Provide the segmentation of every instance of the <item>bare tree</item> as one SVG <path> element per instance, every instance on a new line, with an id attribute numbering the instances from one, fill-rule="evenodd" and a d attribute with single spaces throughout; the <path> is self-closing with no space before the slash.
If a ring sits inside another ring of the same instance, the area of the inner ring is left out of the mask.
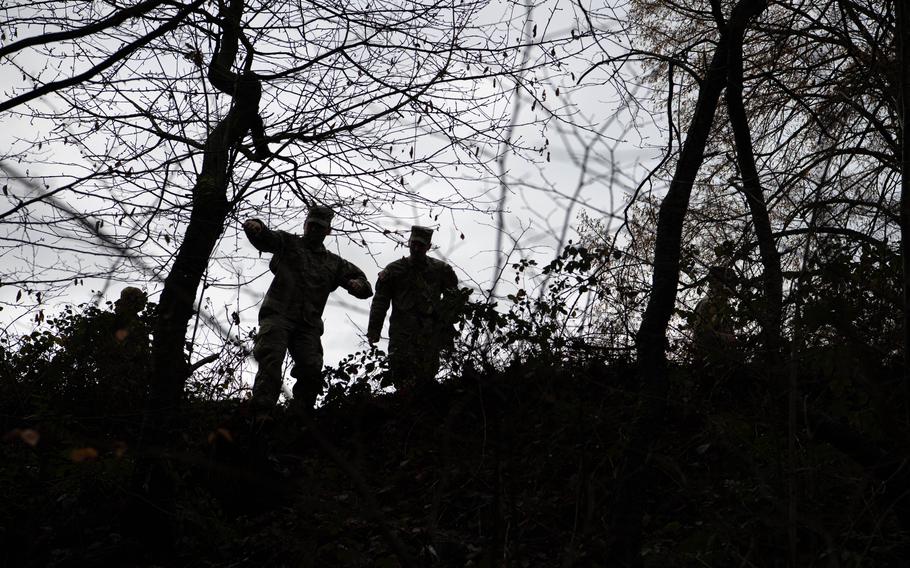
<path id="1" fill-rule="evenodd" d="M 61 284 L 87 276 L 83 254 L 100 245 L 122 259 L 93 273 L 131 275 L 138 265 L 162 284 L 152 348 L 153 368 L 147 432 L 150 460 L 140 467 L 139 485 L 167 510 L 172 496 L 167 480 L 166 448 L 172 445 L 190 366 L 185 338 L 201 286 L 220 281 L 219 262 L 232 253 L 223 241 L 231 220 L 253 215 L 291 222 L 315 202 L 338 206 L 345 236 L 355 246 L 366 246 L 366 236 L 385 231 L 381 219 L 391 205 L 410 205 L 424 209 L 476 207 L 456 182 L 459 178 L 496 179 L 493 167 L 500 152 L 530 150 L 519 140 L 503 140 L 504 102 L 525 86 L 523 78 L 528 70 L 555 64 L 577 50 L 570 35 L 538 36 L 516 22 L 511 4 L 499 7 L 482 2 L 435 2 L 374 5 L 366 1 L 309 4 L 232 0 L 210 6 L 203 2 L 180 5 L 147 3 L 95 16 L 91 3 L 81 3 L 61 15 L 62 5 L 17 6 L 20 25 L 33 25 L 35 37 L 6 46 L 6 55 L 35 82 L 6 99 L 4 120 L 25 119 L 51 126 L 19 137 L 2 159 L 29 163 L 23 176 L 8 177 L 10 208 L 2 214 L 5 243 L 29 243 L 35 257 L 43 256 Z M 28 70 L 60 56 L 75 68 L 88 67 L 60 80 L 56 69 Z M 33 261 L 22 258 L 16 281 L 38 285 Z M 36 177 L 28 170 L 56 166 L 59 177 Z M 425 179 L 437 179 L 433 193 L 419 187 Z M 514 81 L 512 89 L 504 89 L 504 77 Z M 76 262 L 54 263 L 52 258 L 70 258 Z"/>
<path id="2" fill-rule="evenodd" d="M 721 92 L 727 84 L 731 45 L 740 45 L 750 20 L 764 10 L 767 4 L 762 0 L 740 0 L 732 9 L 729 20 L 724 16 L 720 2 L 712 1 L 711 7 L 718 29 L 718 35 L 710 63 L 698 84 L 698 97 L 666 196 L 661 201 L 654 248 L 654 269 L 651 291 L 638 333 L 636 345 L 640 379 L 643 387 L 633 433 L 627 446 L 615 489 L 611 510 L 613 547 L 618 561 L 625 566 L 641 566 L 641 524 L 648 466 L 647 458 L 658 436 L 660 419 L 663 414 L 667 389 L 666 364 L 666 332 L 676 301 L 679 279 L 682 231 L 692 189 L 704 159 Z"/>
<path id="3" fill-rule="evenodd" d="M 899 118 L 896 42 L 892 3 L 849 1 L 781 3 L 717 2 L 664 2 L 657 0 L 631 3 L 630 32 L 645 40 L 631 49 L 617 49 L 597 67 L 644 58 L 653 84 L 668 85 L 676 106 L 667 105 L 669 150 L 654 176 L 665 174 L 663 164 L 676 163 L 667 195 L 661 202 L 655 238 L 653 288 L 637 339 L 646 400 L 662 400 L 661 384 L 646 381 L 661 374 L 668 328 L 679 299 L 681 272 L 691 279 L 682 289 L 694 284 L 689 257 L 702 267 L 720 258 L 747 273 L 759 261 L 765 304 L 754 314 L 762 328 L 769 355 L 779 351 L 780 335 L 802 324 L 794 318 L 785 327 L 788 293 L 792 305 L 806 289 L 787 281 L 807 261 L 817 275 L 823 268 L 825 234 L 840 240 L 858 258 L 873 254 L 886 260 L 895 254 L 892 243 L 901 241 L 899 157 L 901 146 L 894 135 Z M 619 486 L 620 511 L 639 512 L 638 492 Z M 749 25 L 750 34 L 735 33 L 744 12 L 763 12 L 762 19 Z M 790 383 L 790 443 L 796 438 L 795 382 Z M 630 443 L 633 452 L 652 443 L 646 425 Z M 629 206 L 647 209 L 654 198 L 640 194 Z M 707 109 L 705 102 L 717 99 L 726 88 L 726 106 Z M 676 134 L 675 115 L 691 121 L 689 129 Z M 746 211 L 729 199 L 736 191 L 746 196 Z M 620 517 L 618 524 L 635 532 L 635 522 Z M 715 58 L 705 75 L 699 72 L 711 55 Z M 660 403 L 652 403 L 638 416 L 648 416 Z M 686 71 L 684 81 L 674 82 L 675 71 Z M 791 542 L 797 517 L 791 507 Z M 679 153 L 673 151 L 676 140 L 682 142 Z M 725 49 L 726 62 L 715 59 Z M 819 333 L 812 341 L 827 341 Z M 791 451 L 791 470 L 797 465 Z M 729 23 L 723 16 L 732 8 Z M 606 40 L 615 29 L 600 35 Z M 609 19 L 602 13 L 591 18 Z"/>

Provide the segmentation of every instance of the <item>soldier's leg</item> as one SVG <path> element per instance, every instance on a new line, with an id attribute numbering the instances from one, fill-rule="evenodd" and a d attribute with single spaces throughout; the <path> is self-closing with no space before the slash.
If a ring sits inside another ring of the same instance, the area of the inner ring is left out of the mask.
<path id="1" fill-rule="evenodd" d="M 429 327 L 424 333 L 412 335 L 412 339 L 409 343 L 413 356 L 412 360 L 413 370 L 412 374 L 417 384 L 425 385 L 427 383 L 435 381 L 436 375 L 440 366 L 440 359 L 441 343 L 438 331 L 433 327 Z"/>
<path id="2" fill-rule="evenodd" d="M 289 350 L 294 363 L 290 374 L 296 379 L 293 389 L 294 397 L 293 406 L 302 411 L 312 410 L 318 397 L 324 389 L 324 380 L 322 372 L 323 360 L 323 352 L 320 333 L 316 330 L 305 328 L 297 328 L 292 334 L 289 341 Z"/>
<path id="3" fill-rule="evenodd" d="M 259 367 L 254 381 L 252 406 L 257 411 L 269 411 L 276 405 L 281 391 L 282 379 L 282 365 L 287 352 L 290 327 L 289 323 L 280 318 L 268 318 L 260 322 L 260 328 L 255 341 L 253 353 Z"/>
<path id="4" fill-rule="evenodd" d="M 396 389 L 400 389 L 411 386 L 416 382 L 417 354 L 413 348 L 413 338 L 406 334 L 398 333 L 390 335 L 389 348 L 389 365 L 392 378 L 392 383 Z"/>
<path id="5" fill-rule="evenodd" d="M 427 347 L 426 351 L 425 374 L 425 378 L 430 381 L 435 381 L 440 367 L 440 359 L 441 347 L 435 342 L 434 344 Z"/>

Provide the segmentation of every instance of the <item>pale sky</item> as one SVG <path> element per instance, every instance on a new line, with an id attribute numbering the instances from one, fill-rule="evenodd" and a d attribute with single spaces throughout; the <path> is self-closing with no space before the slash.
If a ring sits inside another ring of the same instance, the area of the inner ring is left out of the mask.
<path id="1" fill-rule="evenodd" d="M 602 130 L 600 141 L 591 148 L 584 186 L 578 187 L 581 170 L 577 159 L 583 152 L 583 144 L 595 137 L 590 132 L 557 128 L 554 122 L 545 132 L 534 126 L 516 131 L 512 137 L 547 138 L 549 146 L 532 160 L 510 155 L 506 162 L 510 184 L 504 214 L 503 250 L 520 249 L 510 261 L 529 256 L 544 264 L 552 258 L 559 243 L 575 236 L 572 226 L 582 209 L 602 218 L 604 212 L 620 212 L 626 191 L 643 177 L 645 168 L 654 164 L 663 144 L 649 117 L 639 117 L 635 129 L 629 129 L 632 118 L 618 107 L 618 96 L 593 73 L 589 78 L 592 84 L 576 91 L 568 77 L 548 85 L 550 100 L 576 121 Z M 493 207 L 501 191 L 497 184 L 467 180 L 456 181 L 459 190 L 487 213 L 391 208 L 381 225 L 405 234 L 412 223 L 437 227 L 432 256 L 450 261 L 464 286 L 473 287 L 475 300 L 490 288 L 499 252 L 495 249 L 498 218 Z M 224 324 L 232 311 L 239 311 L 243 332 L 255 325 L 258 305 L 272 277 L 268 272 L 268 254 L 260 258 L 233 226 L 227 230 L 220 248 L 224 257 L 211 272 L 217 284 L 205 291 L 215 318 Z M 326 331 L 324 338 L 325 364 L 332 365 L 351 352 L 363 348 L 369 301 L 356 300 L 340 289 L 331 296 L 325 313 Z M 373 284 L 381 267 L 406 254 L 406 250 L 387 239 L 373 238 L 368 250 L 342 238 L 329 237 L 327 247 L 362 268 Z M 29 332 L 34 326 L 34 313 L 15 308 L 20 287 L 0 286 L 0 326 L 12 333 Z M 62 161 L 77 165 L 81 157 L 64 147 L 43 150 L 42 160 L 12 164 L 36 181 L 61 173 L 51 162 Z M 24 119 L 0 115 L 0 147 L 12 147 L 15 139 L 29 139 L 54 125 L 36 124 Z M 7 251 L 0 258 L 0 279 L 8 281 L 10 274 L 25 267 L 49 263 L 48 272 L 55 267 L 53 259 Z M 49 317 L 65 303 L 79 303 L 91 300 L 89 290 L 100 290 L 106 283 L 87 279 L 85 285 L 72 287 L 65 294 L 50 299 L 44 308 Z M 559 10 L 566 4 L 555 1 L 543 3 L 534 15 L 547 14 L 547 6 L 557 11 L 545 33 L 564 34 L 571 21 L 560 22 Z M 17 198 L 27 199 L 30 191 L 25 184 L 3 180 L 11 196 L 0 200 L 0 212 L 14 206 Z M 19 82 L 5 62 L 0 62 L 0 94 Z M 519 123 L 540 115 L 542 110 L 525 98 L 519 103 Z M 450 192 L 450 185 L 438 179 L 412 180 L 423 185 L 421 192 Z M 73 253 L 71 266 L 97 265 L 98 258 Z M 0 224 L 0 243 L 17 235 L 17 226 Z M 160 284 L 137 275 L 136 280 L 156 298 Z M 106 291 L 105 299 L 114 300 L 125 283 L 113 282 Z M 76 209 L 86 206 L 87 197 L 64 196 Z M 261 274 L 260 278 L 237 289 L 234 283 Z M 21 60 L 17 63 L 39 67 L 47 62 Z M 200 325 L 198 339 L 206 341 L 205 325 Z M 585 70 L 585 63 L 576 62 L 578 74 Z M 289 230 L 302 220 L 287 220 Z M 52 97 L 34 104 L 53 104 Z M 338 229 L 353 229 L 340 222 Z M 554 92 L 561 87 L 560 99 Z"/>

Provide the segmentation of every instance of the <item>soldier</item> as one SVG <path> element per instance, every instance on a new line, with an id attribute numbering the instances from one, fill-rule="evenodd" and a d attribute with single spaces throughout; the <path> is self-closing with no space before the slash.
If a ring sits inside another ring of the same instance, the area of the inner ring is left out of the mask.
<path id="1" fill-rule="evenodd" d="M 708 290 L 704 298 L 699 301 L 694 310 L 693 343 L 696 364 L 721 364 L 731 362 L 734 358 L 736 338 L 731 317 L 732 285 L 736 275 L 733 270 L 720 266 L 713 266 L 709 269 L 708 282 Z"/>
<path id="2" fill-rule="evenodd" d="M 64 348 L 56 354 L 52 360 L 48 377 L 55 377 L 58 384 L 50 385 L 50 389 L 66 399 L 59 402 L 69 408 L 94 409 L 117 408 L 118 421 L 100 421 L 98 425 L 122 436 L 130 425 L 127 416 L 140 417 L 147 392 L 148 380 L 147 372 L 150 365 L 149 313 L 142 314 L 149 298 L 140 288 L 126 286 L 114 304 L 114 311 L 100 310 L 93 307 L 78 315 L 72 313 L 60 322 L 66 324 L 58 340 Z"/>
<path id="3" fill-rule="evenodd" d="M 432 229 L 413 225 L 408 244 L 411 256 L 393 262 L 378 274 L 375 296 L 371 306 L 367 336 L 368 341 L 373 345 L 379 340 L 386 314 L 391 303 L 392 309 L 389 331 L 389 359 L 393 380 L 396 387 L 412 386 L 418 382 L 434 379 L 439 367 L 440 352 L 446 342 L 452 339 L 452 314 L 443 304 L 443 294 L 457 291 L 458 277 L 446 262 L 426 257 L 431 245 Z"/>
<path id="4" fill-rule="evenodd" d="M 268 267 L 275 275 L 259 313 L 259 330 L 254 347 L 254 356 L 260 366 L 254 382 L 252 406 L 255 412 L 267 412 L 275 406 L 281 390 L 282 378 L 281 369 L 286 352 L 290 352 L 294 363 L 290 375 L 295 378 L 293 408 L 299 412 L 311 411 L 324 386 L 322 375 L 323 354 L 321 339 L 324 330 L 322 316 L 329 294 L 340 286 L 359 299 L 372 297 L 372 289 L 363 272 L 353 264 L 326 250 L 322 242 L 330 234 L 333 211 L 325 206 L 312 206 L 309 211 L 305 223 L 303 236 L 268 229 L 261 220 L 255 219 L 245 221 L 243 228 L 250 242 L 260 251 L 274 253 Z"/>
<path id="5" fill-rule="evenodd" d="M 139 324 L 138 314 L 146 307 L 148 299 L 147 294 L 140 289 L 132 286 L 127 286 L 121 292 L 119 299 L 114 302 L 115 324 L 114 337 L 118 343 L 122 343 L 127 340 Z M 147 333 L 146 331 L 145 342 L 145 346 L 147 350 Z"/>

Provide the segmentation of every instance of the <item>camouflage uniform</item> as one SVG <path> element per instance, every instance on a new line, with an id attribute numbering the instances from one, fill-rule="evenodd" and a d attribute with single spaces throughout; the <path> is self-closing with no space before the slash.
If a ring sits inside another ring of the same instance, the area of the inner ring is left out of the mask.
<path id="1" fill-rule="evenodd" d="M 713 266 L 709 273 L 709 289 L 705 297 L 700 300 L 694 309 L 693 336 L 694 357 L 696 365 L 714 365 L 731 363 L 735 358 L 735 331 L 733 326 L 729 287 L 734 277 L 731 270 Z"/>
<path id="2" fill-rule="evenodd" d="M 394 384 L 399 387 L 415 384 L 419 381 L 434 379 L 438 370 L 440 351 L 452 338 L 452 318 L 443 304 L 443 297 L 446 292 L 457 290 L 458 281 L 454 270 L 445 262 L 427 257 L 417 258 L 412 257 L 395 260 L 379 273 L 369 319 L 368 336 L 379 337 L 390 303 L 392 308 L 389 330 L 389 358 Z M 424 240 L 428 246 L 432 229 L 414 226 L 411 239 Z"/>
<path id="3" fill-rule="evenodd" d="M 247 231 L 248 238 L 259 251 L 274 253 L 268 267 L 275 276 L 271 284 L 259 313 L 259 328 L 254 347 L 254 356 L 259 365 L 253 388 L 253 405 L 266 411 L 276 404 L 281 391 L 282 377 L 281 369 L 285 355 L 289 351 L 294 363 L 290 375 L 296 379 L 293 389 L 295 399 L 302 409 L 310 409 L 324 386 L 322 375 L 323 355 L 321 339 L 324 329 L 322 316 L 329 294 L 340 286 L 356 297 L 364 300 L 372 295 L 372 291 L 364 273 L 353 264 L 326 250 L 322 243 L 309 241 L 304 237 L 281 231 L 270 230 L 263 225 L 263 230 L 257 234 Z M 322 207 L 313 207 L 306 221 L 329 226 L 332 214 L 330 209 Z M 360 291 L 348 289 L 351 280 L 361 283 Z"/>

